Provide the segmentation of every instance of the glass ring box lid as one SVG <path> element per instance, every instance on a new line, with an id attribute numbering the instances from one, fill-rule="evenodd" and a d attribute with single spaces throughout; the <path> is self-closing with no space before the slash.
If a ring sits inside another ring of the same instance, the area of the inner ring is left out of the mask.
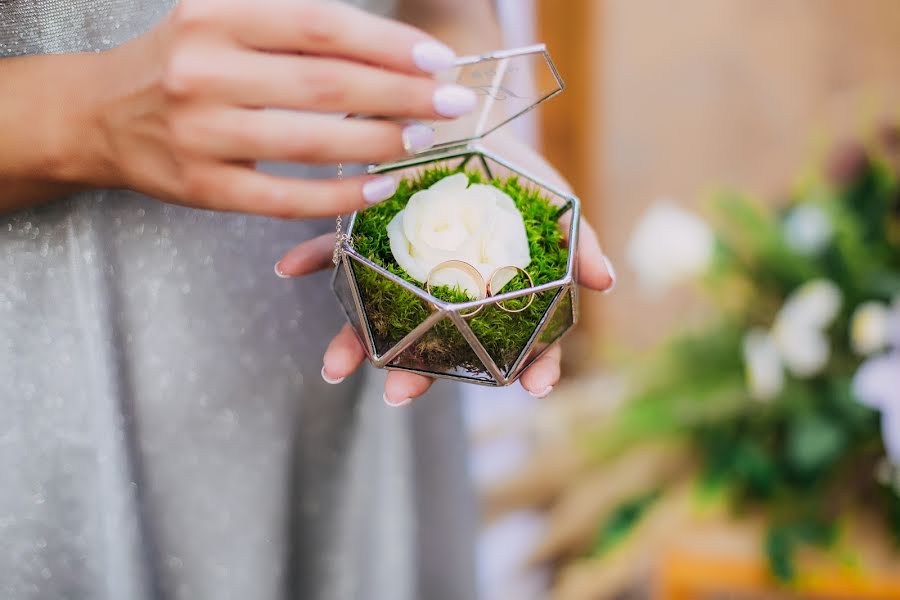
<path id="1" fill-rule="evenodd" d="M 480 100 L 475 111 L 456 120 L 427 123 L 435 132 L 435 145 L 427 151 L 396 162 L 369 166 L 369 173 L 392 173 L 400 183 L 393 198 L 352 215 L 337 240 L 332 287 L 351 325 L 374 366 L 494 386 L 508 385 L 573 326 L 577 318 L 577 287 L 573 281 L 579 217 L 579 200 L 493 152 L 482 140 L 487 134 L 563 90 L 563 84 L 543 44 L 463 59 L 440 78 L 473 89 Z"/>

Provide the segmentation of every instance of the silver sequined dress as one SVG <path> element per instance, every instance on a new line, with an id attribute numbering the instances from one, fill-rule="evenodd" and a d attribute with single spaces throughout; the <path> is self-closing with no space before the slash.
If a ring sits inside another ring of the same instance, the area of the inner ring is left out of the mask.
<path id="1" fill-rule="evenodd" d="M 342 321 L 323 275 L 301 280 L 279 280 L 272 272 L 274 261 L 295 243 L 331 228 L 331 222 L 288 222 L 183 209 L 127 191 L 95 191 L 0 217 L 0 600 L 110 600 L 451 599 L 473 598 L 472 500 L 468 493 L 459 408 L 451 386 L 443 386 L 408 410 L 391 410 L 381 403 L 380 375 L 370 370 L 335 387 L 320 380 L 321 352 Z M 122 43 L 155 25 L 173 5 L 170 0 L 1 0 L 0 5 L 0 56 L 100 50 Z M 283 172 L 309 175 L 310 168 L 282 167 Z M 1 82 L 0 93 L 16 93 Z"/>

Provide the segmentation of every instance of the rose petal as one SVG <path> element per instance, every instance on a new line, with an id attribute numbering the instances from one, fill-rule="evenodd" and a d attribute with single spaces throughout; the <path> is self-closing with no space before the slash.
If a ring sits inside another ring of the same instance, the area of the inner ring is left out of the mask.
<path id="1" fill-rule="evenodd" d="M 485 284 L 481 281 L 477 280 L 471 273 L 460 267 L 456 267 L 452 265 L 447 265 L 434 272 L 430 283 L 434 286 L 447 286 L 451 288 L 457 288 L 465 292 L 470 299 L 476 299 L 483 298 L 485 294 Z"/>
<path id="2" fill-rule="evenodd" d="M 431 191 L 445 193 L 461 192 L 467 188 L 469 184 L 469 180 L 467 175 L 463 173 L 459 173 L 442 179 L 433 184 L 429 189 Z"/>
<path id="3" fill-rule="evenodd" d="M 398 214 L 402 216 L 402 222 L 404 234 L 409 241 L 415 245 L 422 243 L 420 236 L 421 226 L 430 200 L 432 201 L 436 200 L 437 196 L 432 194 L 431 190 L 422 190 L 412 195 L 405 208 Z"/>
<path id="4" fill-rule="evenodd" d="M 468 189 L 488 195 L 495 201 L 497 206 L 501 209 L 508 212 L 513 212 L 519 215 L 519 212 L 512 199 L 505 193 L 503 191 L 492 185 L 480 184 L 474 184 Z"/>
<path id="5" fill-rule="evenodd" d="M 396 215 L 389 223 L 387 227 L 391 251 L 396 261 L 412 278 L 421 283 L 424 283 L 430 270 L 427 264 L 413 257 L 410 251 L 411 245 L 404 233 L 402 222 L 404 218 L 403 212 Z"/>

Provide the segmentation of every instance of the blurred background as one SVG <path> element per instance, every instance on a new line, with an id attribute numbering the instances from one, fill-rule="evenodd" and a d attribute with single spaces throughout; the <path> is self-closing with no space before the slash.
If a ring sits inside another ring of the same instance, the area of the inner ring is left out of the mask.
<path id="1" fill-rule="evenodd" d="M 513 125 L 571 181 L 618 272 L 618 286 L 611 296 L 583 293 L 580 328 L 566 339 L 565 382 L 544 402 L 526 397 L 519 388 L 467 391 L 474 447 L 472 469 L 483 493 L 485 518 L 479 559 L 485 598 L 845 599 L 900 598 L 899 504 L 884 397 L 896 398 L 900 415 L 900 361 L 892 362 L 891 327 L 899 327 L 900 251 L 896 182 L 900 112 L 900 3 L 896 0 L 505 0 L 499 4 L 508 47 L 545 41 L 566 85 L 564 93 Z M 877 364 L 888 381 L 870 399 L 860 391 L 862 366 Z M 685 397 L 709 406 L 732 407 L 695 419 L 696 405 L 678 404 Z M 692 346 L 672 345 L 668 339 L 700 331 Z M 655 254 L 675 262 L 660 261 L 662 274 L 647 266 Z M 845 491 L 846 502 L 816 502 Z M 807 335 L 800 325 L 822 313 Z M 690 364 L 704 368 L 689 382 Z M 642 418 L 631 406 L 646 404 Z"/>

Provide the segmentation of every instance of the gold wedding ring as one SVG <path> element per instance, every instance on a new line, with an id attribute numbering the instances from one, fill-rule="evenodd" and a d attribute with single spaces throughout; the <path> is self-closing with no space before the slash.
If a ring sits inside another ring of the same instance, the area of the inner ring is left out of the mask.
<path id="1" fill-rule="evenodd" d="M 487 296 L 492 296 L 496 295 L 492 289 L 492 285 L 498 273 L 507 269 L 512 269 L 523 275 L 528 281 L 528 288 L 534 287 L 533 279 L 527 271 L 516 266 L 510 265 L 511 266 L 500 267 L 494 270 L 488 279 L 486 286 L 486 290 Z M 522 307 L 515 309 L 505 307 L 502 302 L 497 302 L 497 307 L 505 312 L 512 314 L 523 312 L 531 306 L 535 298 L 535 293 L 530 294 L 528 302 Z"/>
<path id="2" fill-rule="evenodd" d="M 476 300 L 482 299 L 486 297 L 486 285 L 483 277 L 476 267 L 465 261 L 459 260 L 447 260 L 436 265 L 429 273 L 425 283 L 427 292 L 433 295 L 431 289 L 431 278 L 438 271 L 449 268 L 455 268 L 463 271 L 469 274 L 478 285 L 480 293 L 480 295 Z M 460 313 L 460 316 L 467 318 L 474 316 L 484 308 L 484 304 L 469 312 L 465 313 Z"/>
<path id="3" fill-rule="evenodd" d="M 486 283 L 478 268 L 469 263 L 461 260 L 447 260 L 436 265 L 429 273 L 424 284 L 427 292 L 433 296 L 431 280 L 434 274 L 442 269 L 455 268 L 468 273 L 478 285 L 481 294 L 476 300 L 495 295 L 492 285 L 497 275 L 503 270 L 512 269 L 520 273 L 527 279 L 529 288 L 534 287 L 533 277 L 524 269 L 512 265 L 498 268 L 493 271 Z M 510 314 L 522 313 L 531 306 L 535 299 L 535 295 L 533 292 L 524 306 L 515 309 L 504 306 L 502 302 L 495 303 L 498 309 Z M 476 315 L 485 307 L 482 305 L 469 312 L 459 314 L 465 319 Z"/>

